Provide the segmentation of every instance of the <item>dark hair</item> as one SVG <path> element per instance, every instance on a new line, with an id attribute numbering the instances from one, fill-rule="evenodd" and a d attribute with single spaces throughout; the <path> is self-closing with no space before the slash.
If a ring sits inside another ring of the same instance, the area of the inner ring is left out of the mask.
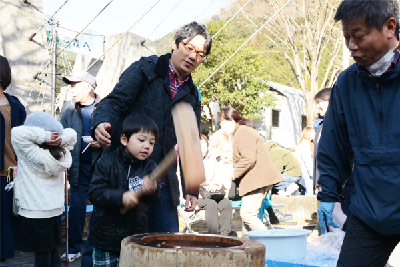
<path id="1" fill-rule="evenodd" d="M 127 140 L 128 141 L 133 134 L 141 132 L 148 132 L 154 135 L 156 140 L 157 141 L 159 137 L 159 132 L 158 128 L 156 124 L 152 119 L 145 115 L 139 114 L 132 114 L 134 115 L 129 115 L 124 121 L 122 125 L 121 134 L 126 136 Z"/>
<path id="2" fill-rule="evenodd" d="M 239 113 L 238 111 L 231 107 L 226 107 L 228 108 L 224 108 L 220 113 L 222 115 L 218 116 L 219 122 L 220 123 L 222 119 L 227 120 L 235 120 L 233 121 L 238 122 L 243 119 L 244 119 Z"/>
<path id="3" fill-rule="evenodd" d="M 60 160 L 63 155 L 65 155 L 66 152 L 65 149 L 60 146 L 53 146 L 46 144 L 48 143 L 44 143 L 39 145 L 40 148 L 49 150 L 50 154 L 57 160 Z"/>
<path id="4" fill-rule="evenodd" d="M 326 88 L 322 89 L 315 95 L 314 99 L 315 101 L 319 100 L 326 101 L 330 102 L 329 101 L 332 88 Z"/>
<path id="5" fill-rule="evenodd" d="M 205 135 L 201 134 L 200 136 L 200 140 L 202 140 L 206 141 L 207 145 L 207 148 L 209 146 L 209 142 L 207 137 Z"/>
<path id="6" fill-rule="evenodd" d="M 206 55 L 210 54 L 212 43 L 212 38 L 205 25 L 199 24 L 194 21 L 190 23 L 183 26 L 179 29 L 177 31 L 174 36 L 176 46 L 179 47 L 181 41 L 187 38 L 190 42 L 195 36 L 199 35 L 205 38 L 206 42 L 205 41 Z"/>
<path id="7" fill-rule="evenodd" d="M 341 21 L 346 22 L 360 18 L 364 20 L 367 25 L 376 28 L 380 31 L 382 31 L 383 26 L 391 17 L 395 18 L 397 23 L 396 28 L 395 35 L 398 40 L 400 27 L 399 22 L 399 7 L 397 1 L 391 0 L 374 0 L 376 1 L 368 0 L 343 0 L 340 4 L 336 12 L 334 19 L 336 22 Z"/>
<path id="8" fill-rule="evenodd" d="M 248 126 L 256 130 L 257 130 L 257 128 L 255 124 L 249 119 L 243 119 L 239 121 L 238 122 L 239 125 L 243 125 Z"/>
<path id="9" fill-rule="evenodd" d="M 4 92 L 7 89 L 11 83 L 11 69 L 8 61 L 7 58 L 4 57 L 0 55 L 0 84 Z"/>

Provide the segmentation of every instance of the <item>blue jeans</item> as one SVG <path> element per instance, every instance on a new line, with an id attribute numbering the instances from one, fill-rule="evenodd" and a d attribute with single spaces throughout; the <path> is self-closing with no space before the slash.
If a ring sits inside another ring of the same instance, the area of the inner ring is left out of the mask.
<path id="1" fill-rule="evenodd" d="M 179 222 L 178 218 L 177 207 L 172 204 L 172 198 L 169 186 L 161 188 L 161 196 L 157 203 L 149 205 L 148 217 L 149 227 L 149 232 L 179 232 Z"/>
<path id="2" fill-rule="evenodd" d="M 89 242 L 89 236 L 88 236 L 84 251 L 82 255 L 81 263 L 81 267 L 93 267 L 93 247 Z M 90 236 L 91 226 L 91 222 L 92 216 L 89 221 L 89 225 L 88 230 L 89 228 L 89 234 Z"/>
<path id="3" fill-rule="evenodd" d="M 76 186 L 70 185 L 71 196 L 71 200 L 69 214 L 69 254 L 75 254 L 81 251 L 81 247 L 83 242 L 82 237 L 86 214 L 86 207 L 88 196 L 88 192 L 91 179 L 92 175 L 89 171 L 91 167 L 91 163 L 81 163 L 80 168 L 78 184 Z"/>
<path id="4" fill-rule="evenodd" d="M 290 176 L 283 172 L 282 175 L 284 179 L 285 180 L 279 183 L 274 185 L 274 188 L 278 190 L 283 190 L 287 188 L 291 183 L 296 182 L 300 180 L 301 176 Z"/>

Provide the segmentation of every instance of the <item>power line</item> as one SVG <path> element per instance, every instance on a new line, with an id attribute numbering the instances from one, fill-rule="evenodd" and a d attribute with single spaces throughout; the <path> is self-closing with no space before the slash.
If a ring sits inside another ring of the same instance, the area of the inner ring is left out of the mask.
<path id="1" fill-rule="evenodd" d="M 202 82 L 198 88 L 200 88 L 216 73 L 235 55 L 249 42 L 252 38 L 268 24 L 270 20 L 276 16 L 291 0 L 288 0 L 278 11 L 277 10 L 273 16 L 272 16 L 258 29 L 239 47 L 229 58 L 212 73 L 207 79 Z"/>
<path id="2" fill-rule="evenodd" d="M 72 38 L 70 42 L 62 48 L 62 50 L 56 55 L 58 56 L 76 39 L 95 19 L 110 5 L 110 3 L 114 1 L 115 0 L 112 0 L 104 7 L 103 8 L 87 25 L 73 38 Z M 36 74 L 36 76 L 40 75 L 43 70 L 48 66 L 46 65 L 41 71 Z"/>
<path id="3" fill-rule="evenodd" d="M 195 21 L 199 20 L 198 19 L 208 8 L 215 0 L 212 0 L 209 4 L 198 16 L 199 17 L 196 17 Z"/>
<path id="4" fill-rule="evenodd" d="M 179 0 L 178 2 L 170 11 L 164 18 L 154 29 L 146 38 L 144 41 L 142 41 L 141 45 L 143 45 L 147 38 L 148 40 L 149 38 L 156 30 L 165 20 L 173 11 L 179 4 L 182 0 Z"/>
<path id="5" fill-rule="evenodd" d="M 69 0 L 66 0 L 59 8 L 45 23 L 34 33 L 29 37 L 29 40 L 32 41 L 33 39 L 42 28 L 52 19 L 55 15 Z"/>
<path id="6" fill-rule="evenodd" d="M 141 17 L 127 30 L 124 34 L 120 36 L 116 42 L 110 47 L 97 59 L 88 67 L 86 71 L 87 71 L 92 67 L 93 67 L 95 63 L 97 63 L 100 59 L 101 58 L 116 44 L 134 27 L 145 15 L 154 8 L 154 6 L 158 4 L 161 0 L 157 0 Z"/>
<path id="7" fill-rule="evenodd" d="M 248 3 L 252 1 L 253 0 L 248 0 L 233 16 L 225 23 L 226 24 L 222 26 L 220 30 L 216 33 L 214 35 L 212 38 L 213 39 L 221 32 L 219 31 L 223 31 L 221 30 L 230 23 L 233 19 L 234 18 L 235 18 L 237 14 L 239 14 Z"/>

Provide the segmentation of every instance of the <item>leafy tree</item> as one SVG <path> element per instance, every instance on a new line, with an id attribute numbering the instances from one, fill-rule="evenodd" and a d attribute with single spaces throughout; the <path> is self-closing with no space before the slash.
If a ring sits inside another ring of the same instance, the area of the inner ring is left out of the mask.
<path id="1" fill-rule="evenodd" d="M 292 0 L 271 22 L 268 26 L 264 28 L 263 33 L 265 40 L 283 55 L 285 60 L 289 65 L 297 81 L 305 96 L 307 109 L 307 115 L 308 123 L 311 124 L 314 118 L 314 96 L 321 88 L 332 86 L 341 70 L 341 54 L 343 43 L 340 25 L 336 24 L 333 19 L 339 0 Z M 248 25 L 253 25 L 253 30 L 259 27 L 274 13 L 288 1 L 286 0 L 273 0 L 269 1 L 258 1 L 253 7 L 251 11 L 244 12 Z"/>
<path id="2" fill-rule="evenodd" d="M 274 105 L 276 99 L 272 94 L 268 92 L 268 86 L 263 83 L 263 79 L 268 81 L 269 73 L 269 63 L 262 50 L 253 43 L 250 43 L 245 46 L 203 85 L 199 88 L 203 97 L 202 104 L 208 106 L 210 111 L 210 102 L 217 101 L 221 107 L 231 106 L 240 112 L 243 116 L 251 119 L 261 117 L 259 110 L 265 107 Z M 212 51 L 207 58 L 192 75 L 195 84 L 199 85 L 209 77 L 247 38 L 243 35 L 238 36 L 234 26 L 227 25 L 213 40 Z M 212 36 L 226 23 L 226 19 L 221 21 L 210 21 L 206 27 Z M 203 121 L 212 125 L 211 121 L 206 120 L 205 110 L 203 108 Z"/>

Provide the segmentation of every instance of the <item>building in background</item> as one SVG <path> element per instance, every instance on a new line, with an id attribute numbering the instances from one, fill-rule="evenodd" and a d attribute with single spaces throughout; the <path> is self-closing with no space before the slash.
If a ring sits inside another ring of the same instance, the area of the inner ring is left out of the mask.
<path id="1" fill-rule="evenodd" d="M 277 99 L 276 104 L 274 108 L 270 107 L 263 109 L 263 119 L 255 119 L 254 122 L 256 124 L 258 132 L 262 135 L 265 140 L 273 140 L 286 147 L 293 147 L 297 145 L 301 136 L 302 129 L 307 126 L 306 105 L 304 94 L 301 90 L 268 81 L 262 81 L 268 85 Z"/>

